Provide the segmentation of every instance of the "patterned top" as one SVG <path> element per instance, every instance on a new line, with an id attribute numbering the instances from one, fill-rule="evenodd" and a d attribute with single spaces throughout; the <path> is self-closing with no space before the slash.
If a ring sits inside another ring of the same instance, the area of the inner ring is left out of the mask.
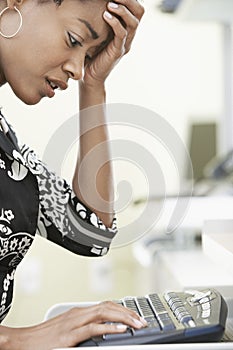
<path id="1" fill-rule="evenodd" d="M 115 218 L 111 228 L 107 228 L 97 216 L 76 197 L 67 183 L 53 172 L 49 171 L 45 165 L 27 145 L 19 146 L 15 134 L 0 112 L 0 322 L 4 319 L 11 306 L 13 291 L 14 274 L 16 268 L 26 254 L 32 243 L 36 233 L 77 254 L 88 256 L 100 256 L 106 254 L 111 242 L 117 231 Z"/>

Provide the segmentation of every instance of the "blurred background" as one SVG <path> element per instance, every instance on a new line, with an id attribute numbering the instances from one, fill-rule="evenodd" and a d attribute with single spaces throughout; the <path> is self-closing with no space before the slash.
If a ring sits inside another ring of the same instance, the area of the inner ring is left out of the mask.
<path id="1" fill-rule="evenodd" d="M 144 0 L 145 14 L 142 20 L 130 52 L 113 71 L 107 82 L 107 102 L 137 105 L 152 111 L 167 121 L 177 134 L 189 151 L 193 163 L 194 179 L 194 194 L 213 198 L 215 194 L 231 197 L 231 176 L 227 173 L 223 175 L 224 181 L 220 183 L 217 175 L 212 173 L 231 151 L 233 142 L 232 133 L 232 69 L 233 59 L 231 24 L 233 9 L 231 0 L 182 0 L 178 1 Z M 9 315 L 4 322 L 9 325 L 23 326 L 40 322 L 48 309 L 55 303 L 111 299 L 148 292 L 155 289 L 161 290 L 165 285 L 157 264 L 150 265 L 151 256 L 145 248 L 145 240 L 152 234 L 159 237 L 156 249 L 171 249 L 171 245 L 186 249 L 186 245 L 199 246 L 199 220 L 193 236 L 193 232 L 184 239 L 183 231 L 177 231 L 175 242 L 165 235 L 163 224 L 154 227 L 141 238 L 115 245 L 106 257 L 89 259 L 73 255 L 40 237 L 36 238 L 31 250 L 17 270 L 14 303 Z M 0 89 L 4 114 L 17 131 L 21 140 L 31 146 L 42 159 L 46 148 L 57 129 L 77 112 L 78 102 L 77 84 L 70 81 L 70 88 L 64 92 L 57 92 L 53 100 L 43 100 L 38 106 L 25 106 L 12 94 L 7 85 Z M 147 195 L 147 181 L 139 167 L 131 162 L 116 160 L 114 164 L 116 185 L 122 180 L 126 180 L 132 188 L 132 197 L 126 208 L 118 212 L 119 231 L 140 214 Z M 177 191 L 177 174 L 165 149 L 155 145 L 153 140 L 146 145 L 160 165 L 166 184 L 166 194 L 173 196 Z M 144 146 L 148 141 L 148 135 L 139 130 L 128 127 L 110 129 L 112 137 L 130 139 Z M 70 182 L 75 162 L 76 145 L 72 144 L 66 154 L 59 173 Z M 180 153 L 179 169 L 179 173 L 185 185 L 190 180 L 186 164 L 182 163 L 183 159 Z M 156 190 L 152 198 L 146 198 L 156 202 Z M 214 208 L 214 215 L 219 212 L 218 208 Z M 169 281 L 169 273 L 164 278 Z M 186 232 L 191 230 L 187 224 Z M 54 149 L 54 157 L 58 156 Z M 147 220 L 142 214 L 141 219 Z"/>

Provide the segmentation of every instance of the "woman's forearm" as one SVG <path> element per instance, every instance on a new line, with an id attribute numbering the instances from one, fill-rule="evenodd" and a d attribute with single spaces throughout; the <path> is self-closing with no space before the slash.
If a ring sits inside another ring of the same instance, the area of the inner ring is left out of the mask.
<path id="1" fill-rule="evenodd" d="M 113 179 L 111 159 L 109 145 L 108 128 L 106 122 L 105 99 L 105 89 L 103 84 L 97 87 L 87 87 L 80 81 L 79 94 L 80 92 L 80 116 L 79 120 L 80 134 L 78 159 L 73 180 L 73 187 L 74 191 L 79 198 L 97 214 L 106 226 L 111 226 L 113 215 L 113 202 L 114 198 Z"/>

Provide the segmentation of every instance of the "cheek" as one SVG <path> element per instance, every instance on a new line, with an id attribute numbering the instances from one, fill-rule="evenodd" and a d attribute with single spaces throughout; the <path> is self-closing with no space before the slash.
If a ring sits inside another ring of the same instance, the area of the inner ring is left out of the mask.
<path id="1" fill-rule="evenodd" d="M 26 75 L 31 74 L 36 75 L 41 73 L 42 74 L 53 67 L 59 66 L 64 58 L 66 51 L 58 41 L 53 40 L 49 37 L 47 38 L 39 39 L 34 41 L 28 40 L 26 45 L 22 46 L 21 44 L 16 53 L 17 60 L 17 64 L 14 59 L 12 61 L 13 65 L 21 71 Z M 22 52 L 22 47 L 25 49 Z"/>
<path id="2" fill-rule="evenodd" d="M 19 54 L 19 63 L 22 63 L 22 70 L 25 67 L 26 70 L 33 70 L 38 71 L 46 69 L 52 65 L 57 65 L 60 57 L 61 60 L 67 49 L 65 39 L 64 32 L 62 32 L 62 27 L 55 18 L 52 22 L 51 19 L 46 21 L 44 20 L 40 23 L 39 18 L 34 18 L 35 22 L 32 26 L 31 20 L 25 24 L 22 31 L 17 38 L 17 42 L 15 44 L 15 49 L 17 52 L 17 58 Z"/>

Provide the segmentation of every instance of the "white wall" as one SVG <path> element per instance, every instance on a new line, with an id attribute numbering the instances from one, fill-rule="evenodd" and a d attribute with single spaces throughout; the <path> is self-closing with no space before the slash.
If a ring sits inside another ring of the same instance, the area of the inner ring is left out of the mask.
<path id="1" fill-rule="evenodd" d="M 188 23 L 178 21 L 174 16 L 160 14 L 155 8 L 156 1 L 149 0 L 145 2 L 146 12 L 131 51 L 115 69 L 107 83 L 108 90 L 107 97 L 108 102 L 133 104 L 148 108 L 166 119 L 178 133 L 182 140 L 186 143 L 188 126 L 191 121 L 220 120 L 223 108 L 222 103 L 222 31 L 220 25 L 213 23 Z M 10 324 L 22 325 L 41 321 L 46 309 L 55 302 L 81 300 L 96 300 L 141 292 L 135 287 L 136 273 L 139 267 L 132 257 L 130 247 L 114 249 L 106 258 L 97 261 L 76 257 L 38 239 L 33 247 L 31 252 L 19 268 L 14 305 L 10 314 L 6 321 Z M 36 106 L 25 106 L 14 97 L 6 86 L 1 89 L 1 102 L 4 107 L 3 111 L 25 142 L 30 144 L 41 157 L 49 140 L 60 125 L 76 112 L 78 101 L 76 84 L 73 82 L 69 91 L 59 92 L 53 100 L 45 100 Z M 146 184 L 137 167 L 116 161 L 116 183 L 124 177 L 132 183 L 135 196 L 141 196 L 146 189 Z M 130 130 L 113 130 L 112 135 L 117 138 L 120 134 L 146 145 L 147 140 L 133 130 L 130 136 Z M 66 160 L 61 174 L 70 179 L 75 155 L 71 151 Z M 169 169 L 163 171 L 169 188 L 174 189 L 174 175 Z M 156 157 L 160 163 L 166 164 L 167 155 L 154 149 Z M 93 276 L 99 277 L 99 287 L 103 282 L 106 288 L 94 287 Z M 122 225 L 127 218 L 123 211 L 118 217 Z M 147 284 L 139 286 L 146 289 Z"/>

